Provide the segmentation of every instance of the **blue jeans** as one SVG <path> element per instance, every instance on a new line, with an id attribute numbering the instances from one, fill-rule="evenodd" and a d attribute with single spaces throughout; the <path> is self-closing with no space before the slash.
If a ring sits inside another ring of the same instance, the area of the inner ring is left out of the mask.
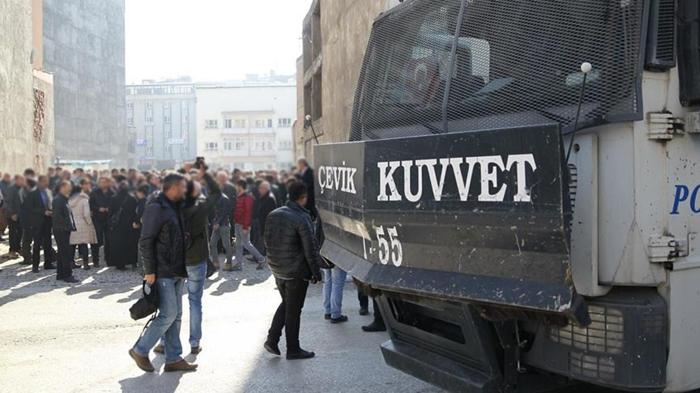
<path id="1" fill-rule="evenodd" d="M 324 304 L 325 314 L 330 314 L 333 319 L 339 318 L 342 314 L 342 303 L 343 291 L 346 279 L 347 273 L 338 267 L 335 267 L 331 269 L 322 269 L 324 280 L 323 290 L 324 298 Z"/>
<path id="2" fill-rule="evenodd" d="M 242 226 L 236 223 L 234 228 L 235 232 L 235 257 L 234 261 L 242 266 L 244 261 L 243 252 L 244 249 L 251 253 L 257 262 L 260 263 L 265 261 L 265 257 L 254 247 L 250 240 L 250 230 L 245 232 Z"/>
<path id="3" fill-rule="evenodd" d="M 191 347 L 199 347 L 202 334 L 202 299 L 207 270 L 207 265 L 206 260 L 195 266 L 187 266 L 187 271 L 188 277 L 187 284 L 190 315 L 190 335 L 189 342 Z"/>
<path id="4" fill-rule="evenodd" d="M 231 245 L 231 227 L 227 225 L 228 226 L 221 226 L 216 230 L 212 230 L 210 242 L 210 253 L 213 262 L 217 265 L 219 264 L 219 258 L 218 243 L 221 239 L 226 255 L 226 263 L 231 263 L 233 255 L 233 249 Z"/>
<path id="5" fill-rule="evenodd" d="M 156 282 L 160 302 L 157 316 L 133 348 L 137 354 L 147 357 L 150 351 L 156 344 L 161 337 L 165 337 L 165 352 L 166 364 L 175 363 L 181 359 L 182 349 L 179 335 L 180 333 L 182 310 L 182 292 L 184 281 L 182 278 L 159 278 Z"/>

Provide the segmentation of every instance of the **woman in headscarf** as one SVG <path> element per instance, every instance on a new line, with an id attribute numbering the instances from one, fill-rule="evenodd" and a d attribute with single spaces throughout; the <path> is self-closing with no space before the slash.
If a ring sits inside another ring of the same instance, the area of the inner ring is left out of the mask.
<path id="1" fill-rule="evenodd" d="M 136 211 L 138 203 L 135 197 L 129 193 L 129 185 L 122 176 L 119 178 L 117 193 L 112 198 L 109 209 L 110 216 L 109 220 L 112 251 L 110 261 L 118 270 L 125 270 L 125 265 L 132 265 L 135 269 L 137 260 L 138 229 L 133 225 L 136 220 Z"/>

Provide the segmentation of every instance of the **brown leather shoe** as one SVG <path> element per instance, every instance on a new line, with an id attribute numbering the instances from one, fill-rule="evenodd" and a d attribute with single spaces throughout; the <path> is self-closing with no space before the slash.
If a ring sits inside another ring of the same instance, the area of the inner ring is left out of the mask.
<path id="1" fill-rule="evenodd" d="M 197 346 L 195 347 L 191 347 L 191 352 L 189 352 L 193 355 L 197 355 L 202 351 L 202 347 L 201 346 Z"/>
<path id="2" fill-rule="evenodd" d="M 161 344 L 155 345 L 157 346 L 153 348 L 153 353 L 163 354 L 165 353 L 164 346 Z"/>
<path id="3" fill-rule="evenodd" d="M 146 372 L 154 372 L 155 370 L 148 357 L 144 357 L 135 352 L 132 347 L 128 352 L 131 357 L 135 362 L 138 367 L 142 370 Z"/>
<path id="4" fill-rule="evenodd" d="M 189 363 L 183 359 L 182 359 L 174 363 L 166 364 L 164 368 L 164 372 L 189 372 L 196 371 L 198 366 L 197 364 L 193 364 Z"/>

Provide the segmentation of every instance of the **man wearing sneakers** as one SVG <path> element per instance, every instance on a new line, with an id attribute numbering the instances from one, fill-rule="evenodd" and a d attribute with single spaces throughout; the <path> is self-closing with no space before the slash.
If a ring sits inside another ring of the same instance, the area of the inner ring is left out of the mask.
<path id="1" fill-rule="evenodd" d="M 250 240 L 250 232 L 254 207 L 254 199 L 247 190 L 248 186 L 245 180 L 238 180 L 236 183 L 236 189 L 237 193 L 236 202 L 234 213 L 235 235 L 235 252 L 234 265 L 226 263 L 223 270 L 240 270 L 244 259 L 243 250 L 246 250 L 256 259 L 258 271 L 264 267 L 265 258 L 254 246 Z"/>

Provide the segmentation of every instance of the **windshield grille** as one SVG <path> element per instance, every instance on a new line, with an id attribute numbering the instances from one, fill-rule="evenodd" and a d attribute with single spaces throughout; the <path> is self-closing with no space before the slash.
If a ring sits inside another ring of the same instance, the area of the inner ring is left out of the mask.
<path id="1" fill-rule="evenodd" d="M 565 131 L 570 131 L 573 125 L 583 77 L 579 67 L 583 61 L 592 63 L 582 107 L 580 125 L 590 126 L 607 122 L 639 118 L 640 50 L 643 8 L 643 0 L 412 0 L 399 6 L 376 22 L 370 40 L 355 98 L 351 140 L 377 139 L 551 123 L 559 123 Z"/>

